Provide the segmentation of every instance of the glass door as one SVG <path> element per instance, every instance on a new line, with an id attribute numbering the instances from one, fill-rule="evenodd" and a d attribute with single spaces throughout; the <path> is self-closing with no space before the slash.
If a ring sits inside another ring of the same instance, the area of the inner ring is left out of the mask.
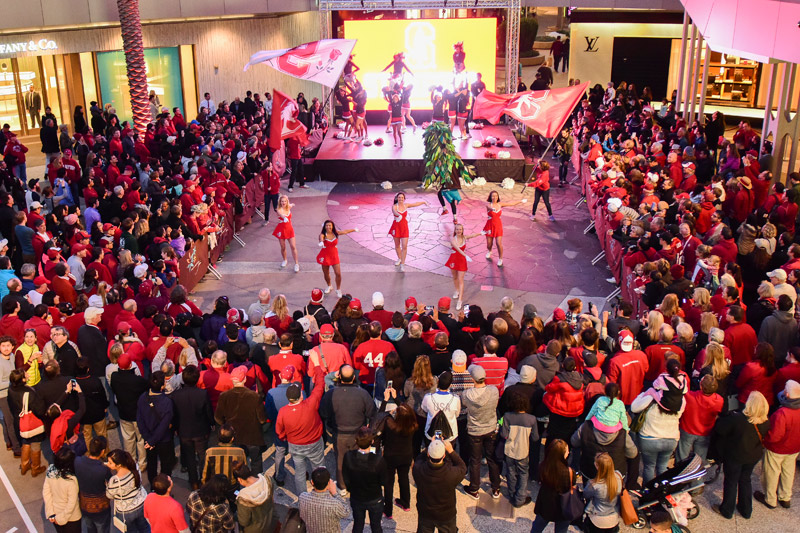
<path id="1" fill-rule="evenodd" d="M 20 108 L 18 101 L 17 89 L 15 85 L 14 73 L 12 65 L 12 59 L 9 58 L 0 60 L 0 126 L 6 123 L 10 125 L 12 131 L 20 132 L 22 129 L 22 123 L 20 117 Z"/>
<path id="2" fill-rule="evenodd" d="M 16 59 L 19 83 L 20 97 L 23 104 L 22 115 L 26 125 L 27 134 L 36 133 L 31 130 L 41 128 L 41 120 L 46 104 L 46 94 L 43 90 L 43 80 L 41 75 L 41 71 L 39 57 L 24 57 Z"/>

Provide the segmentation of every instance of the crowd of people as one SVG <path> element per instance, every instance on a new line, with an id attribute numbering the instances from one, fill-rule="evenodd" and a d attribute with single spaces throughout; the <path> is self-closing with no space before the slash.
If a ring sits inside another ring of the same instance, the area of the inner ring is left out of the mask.
<path id="1" fill-rule="evenodd" d="M 579 106 L 573 126 L 574 144 L 592 171 L 586 185 L 601 202 L 613 236 L 626 246 L 625 263 L 637 271 L 636 287 L 649 313 L 634 317 L 631 302 L 620 301 L 610 314 L 574 298 L 547 319 L 529 302 L 519 314 L 509 296 L 485 313 L 478 305 L 460 306 L 464 280 L 453 274 L 457 293 L 434 302 L 408 297 L 401 309 L 391 310 L 379 291 L 366 311 L 357 295 L 338 293 L 334 306 L 324 304 L 327 291 L 311 287 L 308 305 L 290 310 L 285 296 L 265 288 L 238 306 L 221 295 L 205 313 L 192 302 L 180 281 L 179 260 L 199 238 L 213 238 L 224 210 L 241 208 L 241 188 L 261 172 L 268 187 L 264 215 L 281 187 L 267 144 L 270 107 L 256 95 L 216 105 L 206 93 L 197 118 L 188 123 L 179 110 L 153 107 L 154 119 L 143 136 L 93 102 L 89 124 L 77 108 L 74 134 L 47 153 L 46 175 L 27 180 L 25 148 L 7 126 L 2 130 L 4 160 L 0 165 L 0 409 L 8 452 L 19 458 L 21 475 L 44 478 L 45 515 L 58 531 L 274 531 L 276 491 L 280 486 L 298 496 L 298 509 L 284 517 L 284 528 L 303 523 L 309 532 L 341 531 L 340 520 L 352 515 L 354 531 L 381 531 L 382 520 L 416 509 L 418 531 L 456 532 L 458 490 L 471 499 L 504 497 L 541 532 L 552 521 L 558 533 L 575 523 L 586 531 L 618 532 L 622 500 L 666 472 L 671 461 L 697 456 L 723 463 L 723 498 L 714 508 L 724 517 L 751 517 L 753 497 L 767 507 L 790 507 L 795 463 L 800 447 L 800 355 L 796 309 L 800 256 L 794 227 L 800 201 L 800 175 L 792 174 L 789 184 L 772 183 L 756 133 L 743 123 L 731 142 L 721 139 L 725 121 L 718 115 L 707 125 L 684 124 L 667 101 L 659 112 L 631 86 L 597 86 Z M 667 531 L 687 515 L 674 510 L 649 516 L 652 531 Z M 180 503 L 172 495 L 176 468 L 187 473 L 190 496 Z M 561 503 L 577 483 L 585 501 L 576 517 Z M 332 224 L 319 236 L 324 258 L 332 258 L 336 233 Z M 488 197 L 496 219 L 486 231 L 489 258 L 502 204 Z M 569 165 L 571 145 L 568 134 L 558 143 L 562 165 Z M 288 199 L 275 202 L 280 224 L 290 223 Z M 760 461 L 764 478 L 761 491 L 752 492 L 751 476 Z M 110 449 L 109 431 L 118 430 L 120 449 Z M 454 255 L 468 237 L 462 231 L 454 237 Z M 399 266 L 403 258 L 403 236 L 396 232 Z M 288 485 L 287 457 L 295 467 Z M 408 203 L 395 210 L 402 220 Z"/>

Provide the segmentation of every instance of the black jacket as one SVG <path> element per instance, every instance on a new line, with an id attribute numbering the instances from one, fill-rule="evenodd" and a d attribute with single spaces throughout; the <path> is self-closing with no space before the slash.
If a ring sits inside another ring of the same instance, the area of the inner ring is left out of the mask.
<path id="1" fill-rule="evenodd" d="M 401 360 L 403 371 L 406 376 L 412 376 L 413 367 L 417 357 L 422 354 L 429 355 L 432 353 L 432 348 L 425 341 L 420 338 L 404 337 L 393 343 Z"/>
<path id="2" fill-rule="evenodd" d="M 448 453 L 441 464 L 435 465 L 429 460 L 426 451 L 418 456 L 414 463 L 412 473 L 417 489 L 417 509 L 419 517 L 444 521 L 453 519 L 457 515 L 456 500 L 456 489 L 461 483 L 465 477 L 467 468 L 464 462 L 457 453 Z"/>
<path id="3" fill-rule="evenodd" d="M 321 416 L 326 419 L 328 426 L 338 434 L 355 434 L 359 428 L 370 423 L 376 414 L 376 405 L 368 392 L 357 385 L 339 385 L 326 392 L 321 401 L 320 410 Z"/>
<path id="4" fill-rule="evenodd" d="M 727 416 L 719 416 L 712 432 L 712 440 L 717 446 L 723 461 L 731 461 L 736 464 L 755 464 L 762 458 L 764 449 L 761 440 L 768 433 L 770 425 L 768 420 L 760 424 L 757 430 L 755 425 L 751 424 L 741 412 L 734 412 Z"/>
<path id="5" fill-rule="evenodd" d="M 81 424 L 93 424 L 105 419 L 105 411 L 109 404 L 105 389 L 99 378 L 92 376 L 83 376 L 76 379 L 82 390 L 85 401 L 86 410 L 81 420 Z"/>
<path id="6" fill-rule="evenodd" d="M 77 338 L 77 343 L 82 355 L 88 358 L 90 363 L 90 374 L 94 377 L 100 378 L 104 376 L 106 367 L 110 362 L 107 353 L 107 348 L 108 342 L 102 331 L 96 327 L 85 324 L 79 327 Z"/>
<path id="7" fill-rule="evenodd" d="M 375 453 L 364 454 L 357 450 L 351 450 L 344 455 L 342 467 L 342 473 L 344 484 L 350 493 L 351 501 L 364 503 L 374 501 L 380 498 L 382 494 L 384 479 L 387 474 L 387 465 L 382 456 Z"/>
<path id="8" fill-rule="evenodd" d="M 118 407 L 121 420 L 132 422 L 137 421 L 137 403 L 140 396 L 148 390 L 148 382 L 143 378 L 135 374 L 134 370 L 129 369 L 127 370 L 118 370 L 111 375 L 110 385 L 116 399 L 116 403 Z"/>
<path id="9" fill-rule="evenodd" d="M 54 403 L 57 403 L 62 394 L 64 393 L 71 378 L 67 377 L 63 375 L 59 375 L 52 379 L 48 379 L 43 375 L 41 381 L 34 387 L 38 395 L 45 404 L 45 409 Z M 61 404 L 63 409 L 69 409 L 75 412 L 78 408 L 77 394 L 69 394 L 68 399 Z"/>
<path id="10" fill-rule="evenodd" d="M 174 414 L 179 438 L 186 439 L 208 436 L 214 423 L 214 417 L 207 391 L 195 387 L 184 386 L 170 395 L 174 404 Z"/>

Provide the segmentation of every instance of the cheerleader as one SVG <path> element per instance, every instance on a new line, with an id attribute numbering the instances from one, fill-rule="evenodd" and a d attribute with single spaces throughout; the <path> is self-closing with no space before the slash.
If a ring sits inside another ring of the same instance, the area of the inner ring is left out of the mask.
<path id="1" fill-rule="evenodd" d="M 454 67 L 458 67 L 465 68 L 465 53 L 463 47 L 463 42 L 458 42 L 453 45 L 454 52 L 453 57 Z"/>
<path id="2" fill-rule="evenodd" d="M 402 103 L 400 95 L 396 92 L 391 95 L 390 107 L 391 113 L 390 121 L 392 128 L 392 132 L 394 141 L 394 146 L 402 148 L 403 144 L 401 131 L 402 119 Z"/>
<path id="3" fill-rule="evenodd" d="M 294 205 L 289 202 L 289 198 L 285 195 L 280 195 L 278 202 L 278 206 L 276 210 L 278 217 L 278 224 L 273 232 L 273 236 L 279 239 L 282 258 L 281 268 L 285 268 L 287 264 L 286 242 L 288 241 L 291 248 L 293 258 L 295 262 L 294 271 L 298 273 L 300 269 L 295 239 L 295 235 L 291 221 L 292 216 L 291 209 Z"/>
<path id="4" fill-rule="evenodd" d="M 446 117 L 446 112 L 445 108 L 447 101 L 444 97 L 442 87 L 440 86 L 431 91 L 431 102 L 433 107 L 432 122 L 444 122 Z"/>
<path id="5" fill-rule="evenodd" d="M 469 100 L 469 83 L 467 73 L 463 63 L 455 64 L 452 80 L 452 92 L 450 96 L 450 107 L 449 111 L 450 123 L 450 127 L 453 132 L 457 121 L 459 128 L 461 138 L 466 139 L 470 138 L 469 132 L 466 129 L 467 107 Z"/>
<path id="6" fill-rule="evenodd" d="M 399 266 L 400 272 L 404 271 L 404 265 L 407 253 L 407 246 L 409 235 L 409 230 L 407 218 L 407 212 L 408 208 L 429 204 L 424 201 L 406 204 L 405 201 L 405 194 L 401 192 L 396 194 L 392 207 L 393 221 L 389 233 L 394 239 L 395 248 L 398 259 L 395 263 L 395 266 Z"/>
<path id="7" fill-rule="evenodd" d="M 345 90 L 341 87 L 337 87 L 335 93 L 335 97 L 342 109 L 342 118 L 345 123 L 344 136 L 345 141 L 349 142 L 351 134 L 353 130 L 354 122 L 353 116 L 351 112 L 351 103 L 346 94 Z"/>
<path id="8" fill-rule="evenodd" d="M 400 78 L 403 74 L 403 70 L 407 71 L 409 74 L 413 74 L 404 62 L 404 58 L 405 56 L 403 52 L 394 55 L 391 63 L 380 72 L 384 72 L 391 68 L 393 69 L 391 74 L 392 78 Z"/>
<path id="9" fill-rule="evenodd" d="M 487 213 L 488 219 L 483 229 L 482 233 L 486 235 L 487 252 L 485 256 L 487 260 L 491 260 L 493 243 L 496 244 L 499 259 L 496 266 L 503 266 L 503 247 L 502 243 L 503 237 L 503 227 L 501 217 L 503 207 L 511 207 L 523 203 L 527 203 L 527 198 L 516 202 L 501 202 L 497 191 L 491 191 L 487 200 Z"/>
<path id="10" fill-rule="evenodd" d="M 457 300 L 456 310 L 460 310 L 462 306 L 462 302 L 464 286 L 464 277 L 467 270 L 467 263 L 473 261 L 465 252 L 467 240 L 481 235 L 483 233 L 479 233 L 468 235 L 464 235 L 464 229 L 462 224 L 455 224 L 453 235 L 451 242 L 452 253 L 445 264 L 451 271 L 453 279 L 455 291 L 452 298 Z"/>
<path id="11" fill-rule="evenodd" d="M 349 81 L 353 79 L 355 72 L 360 71 L 360 68 L 354 63 L 353 59 L 355 54 L 351 54 L 349 57 L 347 62 L 344 67 L 343 72 L 345 81 Z"/>
<path id="12" fill-rule="evenodd" d="M 367 100 L 367 93 L 359 81 L 356 78 L 352 87 L 350 87 L 350 93 L 349 95 L 355 106 L 353 119 L 356 136 L 354 140 L 367 139 L 368 137 L 365 119 L 366 117 L 366 112 L 365 108 Z"/>
<path id="13" fill-rule="evenodd" d="M 317 262 L 321 265 L 324 278 L 327 284 L 327 288 L 323 291 L 327 294 L 331 292 L 332 288 L 330 273 L 330 268 L 333 267 L 336 285 L 336 296 L 342 298 L 341 286 L 342 280 L 340 266 L 340 262 L 337 245 L 339 236 L 358 231 L 358 229 L 337 230 L 333 221 L 327 219 L 323 224 L 319 237 L 319 247 L 322 248 L 317 256 Z"/>
<path id="14" fill-rule="evenodd" d="M 403 118 L 402 131 L 406 131 L 405 130 L 407 120 L 412 126 L 414 134 L 416 131 L 416 124 L 411 114 L 411 108 L 410 99 L 413 85 L 407 84 L 402 87 L 402 116 Z"/>

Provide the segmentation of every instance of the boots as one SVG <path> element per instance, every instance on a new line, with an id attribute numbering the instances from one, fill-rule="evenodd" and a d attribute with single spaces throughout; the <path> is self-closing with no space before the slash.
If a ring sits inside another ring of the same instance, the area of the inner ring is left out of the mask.
<path id="1" fill-rule="evenodd" d="M 21 447 L 21 462 L 20 466 L 21 474 L 24 475 L 30 470 L 31 462 L 31 447 L 27 444 L 23 444 Z"/>
<path id="2" fill-rule="evenodd" d="M 36 477 L 47 469 L 47 466 L 41 465 L 41 450 L 31 450 L 31 476 Z"/>

